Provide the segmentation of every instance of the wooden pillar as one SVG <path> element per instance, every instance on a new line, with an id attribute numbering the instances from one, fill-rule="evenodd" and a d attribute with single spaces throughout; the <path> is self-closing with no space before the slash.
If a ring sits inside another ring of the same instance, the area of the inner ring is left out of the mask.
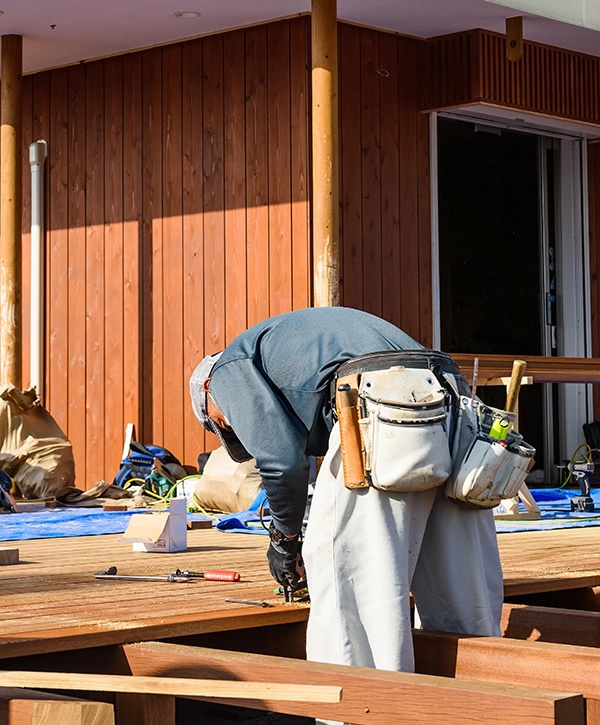
<path id="1" fill-rule="evenodd" d="M 339 305 L 339 276 L 340 272 L 339 249 L 339 171 L 338 148 L 338 73 L 337 50 L 337 0 L 312 0 L 312 169 L 313 255 L 313 285 L 315 306 Z"/>
<path id="2" fill-rule="evenodd" d="M 1 39 L 1 59 L 0 76 L 1 91 L 0 112 L 1 116 L 0 139 L 0 384 L 10 383 L 21 388 L 21 324 L 20 301 L 21 265 L 21 185 L 22 181 L 21 150 L 22 35 L 3 35 Z"/>

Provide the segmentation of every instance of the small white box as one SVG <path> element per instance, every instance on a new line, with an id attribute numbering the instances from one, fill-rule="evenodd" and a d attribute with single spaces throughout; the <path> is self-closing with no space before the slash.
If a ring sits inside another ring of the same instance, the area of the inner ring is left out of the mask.
<path id="1" fill-rule="evenodd" d="M 125 531 L 118 541 L 133 542 L 133 551 L 150 552 L 170 552 L 185 551 L 187 547 L 187 503 L 185 498 L 173 498 L 168 511 L 133 514 Z"/>

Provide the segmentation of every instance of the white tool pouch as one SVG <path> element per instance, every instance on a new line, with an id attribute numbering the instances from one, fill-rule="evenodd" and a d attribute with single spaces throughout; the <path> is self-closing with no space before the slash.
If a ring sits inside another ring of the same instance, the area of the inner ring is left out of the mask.
<path id="1" fill-rule="evenodd" d="M 359 398 L 361 417 L 359 421 L 364 447 L 366 480 L 375 488 L 390 491 L 408 492 L 425 490 L 443 484 L 447 479 L 451 469 L 451 459 L 447 431 L 447 394 L 434 374 L 427 369 L 397 366 L 382 370 L 366 371 L 361 374 L 359 389 Z"/>
<path id="2" fill-rule="evenodd" d="M 492 408 L 476 400 L 461 395 L 459 402 L 458 418 L 452 450 L 453 466 L 446 485 L 446 496 L 457 503 L 476 508 L 494 508 L 503 499 L 515 497 L 534 461 L 535 449 L 525 442 L 520 434 L 511 430 L 503 441 L 489 436 L 489 430 L 496 419 L 512 425 L 516 415 Z"/>

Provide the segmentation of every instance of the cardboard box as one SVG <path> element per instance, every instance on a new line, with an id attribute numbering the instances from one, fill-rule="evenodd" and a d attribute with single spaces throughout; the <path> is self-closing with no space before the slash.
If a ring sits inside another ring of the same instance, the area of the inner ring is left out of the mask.
<path id="1" fill-rule="evenodd" d="M 183 551 L 187 549 L 187 503 L 185 498 L 173 498 L 168 511 L 133 514 L 125 531 L 118 541 L 133 542 L 133 551 L 154 552 L 158 553 Z"/>

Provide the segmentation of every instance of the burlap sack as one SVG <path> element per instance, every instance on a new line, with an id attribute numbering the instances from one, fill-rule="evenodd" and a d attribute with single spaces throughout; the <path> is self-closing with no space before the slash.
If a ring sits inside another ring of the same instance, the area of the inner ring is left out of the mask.
<path id="1" fill-rule="evenodd" d="M 262 485 L 259 471 L 256 469 L 254 459 L 243 463 L 235 463 L 222 446 L 212 452 L 195 487 L 195 499 L 203 508 L 224 513 L 233 513 L 246 510 L 256 497 Z"/>
<path id="2" fill-rule="evenodd" d="M 74 486 L 75 477 L 74 462 L 71 444 L 54 419 L 42 406 L 34 388 L 24 391 L 10 385 L 5 385 L 0 390 L 0 468 L 11 476 L 25 498 L 33 499 L 52 497 L 62 488 Z"/>

